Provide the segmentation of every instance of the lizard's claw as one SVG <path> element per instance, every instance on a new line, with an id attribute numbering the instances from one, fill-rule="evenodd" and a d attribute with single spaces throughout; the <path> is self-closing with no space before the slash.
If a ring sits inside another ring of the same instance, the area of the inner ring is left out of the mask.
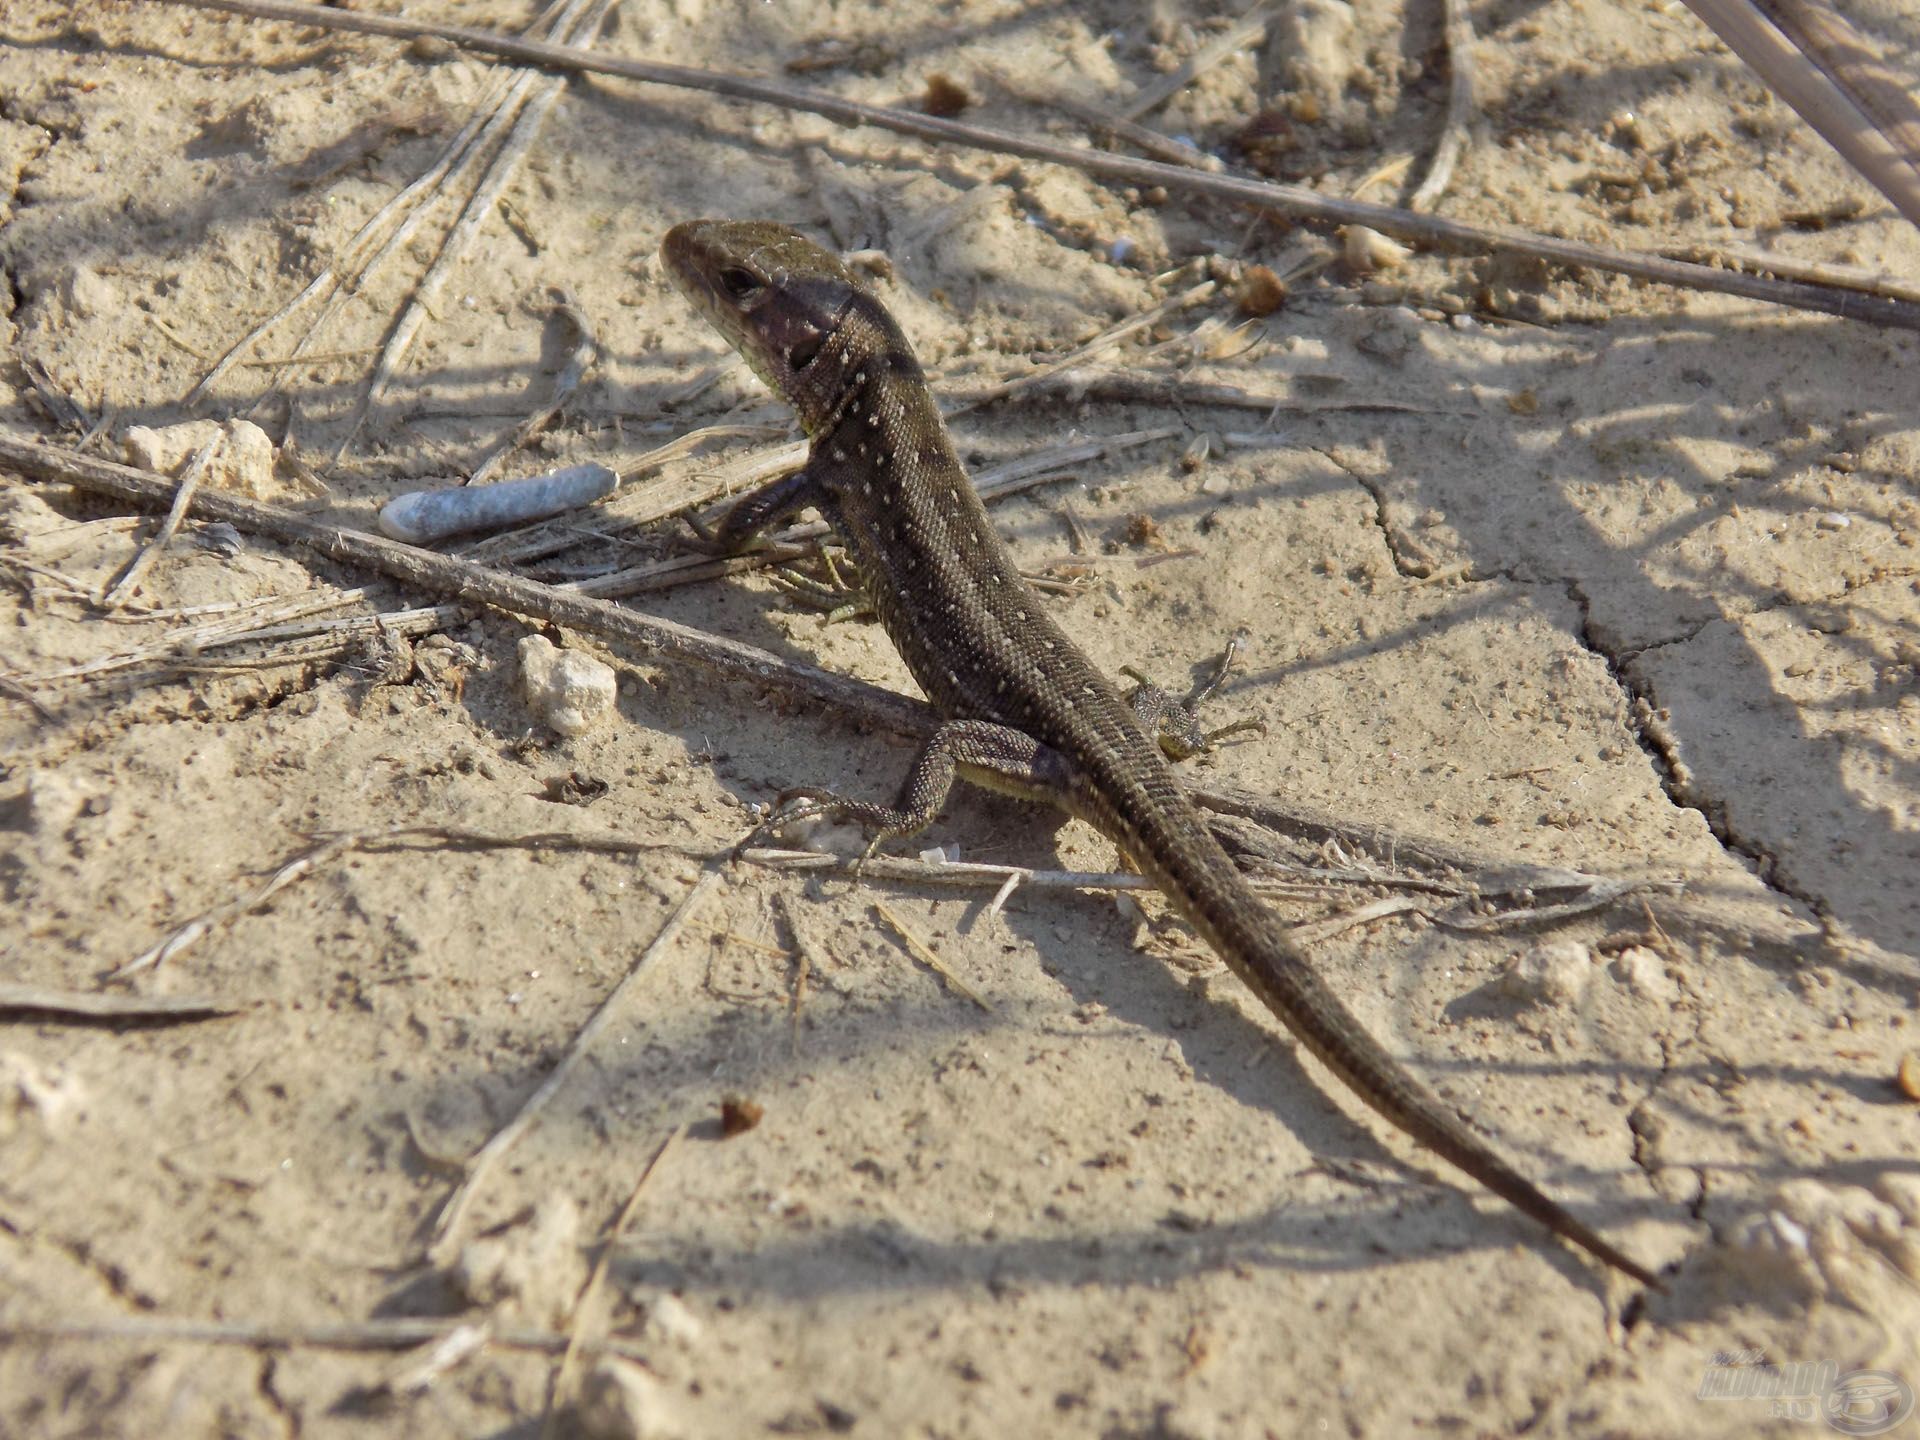
<path id="1" fill-rule="evenodd" d="M 789 824 L 831 814 L 839 802 L 830 792 L 810 787 L 795 787 L 781 792 L 750 831 L 733 847 L 732 856 L 736 861 L 748 850 Z"/>

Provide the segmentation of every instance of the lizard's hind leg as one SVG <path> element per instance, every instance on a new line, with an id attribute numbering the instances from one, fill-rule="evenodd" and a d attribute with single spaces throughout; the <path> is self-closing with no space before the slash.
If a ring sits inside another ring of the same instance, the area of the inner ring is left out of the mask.
<path id="1" fill-rule="evenodd" d="M 821 789 L 797 788 L 782 792 L 768 817 L 741 846 L 765 833 L 800 821 L 821 818 L 858 824 L 871 838 L 862 858 L 873 856 L 882 845 L 920 833 L 936 820 L 957 778 L 1024 799 L 1054 801 L 1072 788 L 1072 768 L 1065 756 L 1017 729 L 978 719 L 943 723 L 920 750 L 893 805 L 846 798 Z"/>

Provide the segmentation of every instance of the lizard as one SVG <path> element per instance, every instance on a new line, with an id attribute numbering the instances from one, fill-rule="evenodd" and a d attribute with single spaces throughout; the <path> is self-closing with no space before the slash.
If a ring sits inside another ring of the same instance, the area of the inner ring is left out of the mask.
<path id="1" fill-rule="evenodd" d="M 935 821 L 956 778 L 1065 810 L 1114 841 L 1277 1018 L 1346 1086 L 1394 1125 L 1559 1236 L 1644 1285 L 1662 1289 L 1660 1279 L 1526 1179 L 1366 1031 L 1247 882 L 1178 782 L 1169 763 L 1193 749 L 1196 736 L 1163 693 L 1143 686 L 1131 704 L 1071 641 L 1017 570 L 959 458 L 921 366 L 897 321 L 841 260 L 790 227 L 775 222 L 704 219 L 674 225 L 660 244 L 664 270 L 700 314 L 795 413 L 810 442 L 805 466 L 738 499 L 708 536 L 723 550 L 747 549 L 770 527 L 804 507 L 816 508 L 848 548 L 878 619 L 943 721 L 921 749 L 894 804 L 852 800 L 819 790 L 789 790 L 774 809 L 782 822 L 820 814 L 859 824 L 880 844 L 917 833 Z"/>

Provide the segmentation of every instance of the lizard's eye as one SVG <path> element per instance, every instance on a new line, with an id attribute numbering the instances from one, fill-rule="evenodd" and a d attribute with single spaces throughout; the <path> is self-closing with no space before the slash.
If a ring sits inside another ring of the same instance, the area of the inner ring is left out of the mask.
<path id="1" fill-rule="evenodd" d="M 758 276 L 743 267 L 734 266 L 723 269 L 719 276 L 720 283 L 730 298 L 736 302 L 745 303 L 755 298 L 764 287 Z"/>

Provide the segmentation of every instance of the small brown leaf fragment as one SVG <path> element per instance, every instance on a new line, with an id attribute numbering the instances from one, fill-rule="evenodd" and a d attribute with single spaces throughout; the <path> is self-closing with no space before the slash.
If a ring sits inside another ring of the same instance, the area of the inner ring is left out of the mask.
<path id="1" fill-rule="evenodd" d="M 721 1104 L 721 1129 L 724 1137 L 732 1138 L 756 1128 L 764 1116 L 764 1107 L 752 1100 L 741 1096 L 730 1095 L 723 1097 Z"/>
<path id="2" fill-rule="evenodd" d="M 1784 212 L 1778 217 L 1781 224 L 1808 231 L 1823 231 L 1834 225 L 1854 220 L 1862 214 L 1865 208 L 1865 199 L 1857 196 L 1850 196 L 1825 206 Z"/>
<path id="3" fill-rule="evenodd" d="M 877 75 L 890 66 L 897 56 L 890 47 L 871 39 L 854 39 L 833 35 L 821 35 L 803 41 L 783 66 L 789 74 L 804 74 L 833 69 L 848 68 L 869 75 Z"/>
<path id="4" fill-rule="evenodd" d="M 1246 268 L 1241 278 L 1235 298 L 1241 313 L 1254 317 L 1264 317 L 1278 311 L 1289 296 L 1288 287 L 1270 267 L 1263 265 L 1254 265 Z"/>
<path id="5" fill-rule="evenodd" d="M 1901 1093 L 1909 1100 L 1920 1102 L 1920 1051 L 1908 1051 L 1901 1057 L 1896 1073 L 1896 1084 Z"/>
<path id="6" fill-rule="evenodd" d="M 1166 549 L 1167 542 L 1158 521 L 1148 513 L 1139 512 L 1127 517 L 1122 534 L 1123 543 L 1138 548 Z"/>
<path id="7" fill-rule="evenodd" d="M 610 793 L 610 783 L 604 780 L 573 771 L 563 775 L 548 776 L 544 782 L 544 799 L 552 803 L 575 805 L 588 805 Z"/>
<path id="8" fill-rule="evenodd" d="M 922 106 L 925 113 L 940 118 L 950 118 L 961 113 L 972 104 L 972 96 L 966 88 L 944 74 L 937 72 L 929 76 Z"/>
<path id="9" fill-rule="evenodd" d="M 1255 115 L 1234 137 L 1234 144 L 1252 168 L 1263 174 L 1286 175 L 1291 173 L 1301 142 L 1295 131 L 1293 118 L 1284 109 L 1266 109 Z"/>
<path id="10" fill-rule="evenodd" d="M 1511 412 L 1523 416 L 1532 416 L 1539 412 L 1540 402 L 1536 391 L 1529 387 L 1507 396 L 1507 403 Z"/>

